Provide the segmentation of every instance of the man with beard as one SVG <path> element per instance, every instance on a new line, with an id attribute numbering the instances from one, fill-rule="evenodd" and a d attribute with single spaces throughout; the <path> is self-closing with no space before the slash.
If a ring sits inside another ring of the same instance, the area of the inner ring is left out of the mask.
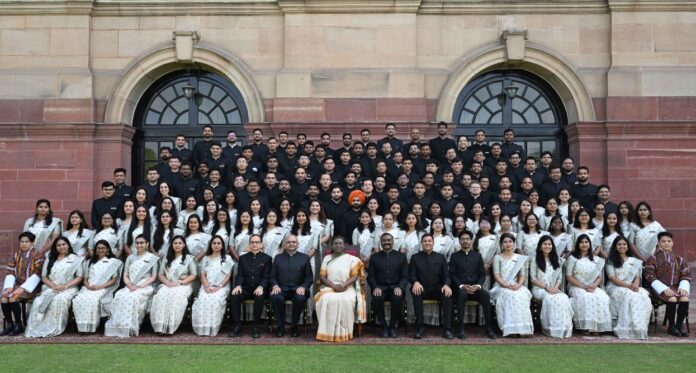
<path id="1" fill-rule="evenodd" d="M 562 163 L 562 179 L 566 184 L 571 185 L 575 184 L 577 180 L 577 176 L 574 171 L 575 167 L 574 163 L 574 159 L 571 157 L 566 157 Z"/>
<path id="2" fill-rule="evenodd" d="M 195 143 L 193 151 L 193 163 L 198 164 L 203 161 L 210 156 L 210 148 L 212 144 L 213 136 L 213 128 L 209 125 L 205 125 L 202 130 L 202 134 L 203 140 Z"/>
<path id="3" fill-rule="evenodd" d="M 224 147 L 222 151 L 222 155 L 230 164 L 234 165 L 241 154 L 241 146 L 237 144 L 237 135 L 235 131 L 232 130 L 227 132 L 227 146 Z"/>
<path id="4" fill-rule="evenodd" d="M 253 156 L 253 160 L 261 164 L 265 161 L 269 154 L 269 150 L 267 145 L 263 141 L 263 133 L 261 129 L 255 128 L 252 132 L 252 144 L 248 145 L 252 151 Z"/>
<path id="5" fill-rule="evenodd" d="M 350 204 L 350 208 L 346 210 L 345 214 L 343 216 L 343 220 L 341 225 L 342 229 L 342 234 L 345 238 L 345 242 L 348 244 L 357 244 L 352 242 L 352 236 L 353 230 L 359 226 L 359 216 L 362 210 L 362 208 L 365 202 L 365 197 L 363 192 L 359 190 L 353 190 L 348 196 L 348 200 Z"/>
<path id="6" fill-rule="evenodd" d="M 448 125 L 444 122 L 439 122 L 437 128 L 438 136 L 428 141 L 432 151 L 432 156 L 437 160 L 444 163 L 446 151 L 449 149 L 456 149 L 456 144 L 454 140 L 448 137 L 447 133 Z"/>
<path id="7" fill-rule="evenodd" d="M 397 250 L 393 250 L 394 239 L 391 234 L 385 233 L 380 236 L 380 241 L 382 250 L 372 255 L 369 262 L 367 280 L 372 292 L 372 306 L 381 327 L 381 338 L 397 338 L 397 324 L 401 317 L 402 304 L 405 290 L 408 283 L 408 263 L 405 255 Z M 391 315 L 389 324 L 386 323 L 384 304 L 385 300 L 391 302 Z"/>
<path id="8" fill-rule="evenodd" d="M 181 134 L 177 134 L 175 140 L 175 145 L 171 152 L 173 156 L 174 155 L 178 156 L 182 163 L 188 162 L 192 162 L 193 152 L 187 148 L 187 141 L 185 135 Z"/>
<path id="9" fill-rule="evenodd" d="M 585 166 L 579 166 L 577 173 L 577 180 L 574 185 L 571 186 L 571 193 L 573 197 L 579 200 L 582 206 L 589 210 L 593 209 L 593 205 L 597 197 L 597 193 L 598 189 L 597 186 L 589 182 L 589 168 Z"/>
<path id="10" fill-rule="evenodd" d="M 180 172 L 178 183 L 177 183 L 181 189 L 181 194 L 182 200 L 193 193 L 194 196 L 200 182 L 201 181 L 192 176 L 192 164 L 187 162 L 181 165 Z"/>

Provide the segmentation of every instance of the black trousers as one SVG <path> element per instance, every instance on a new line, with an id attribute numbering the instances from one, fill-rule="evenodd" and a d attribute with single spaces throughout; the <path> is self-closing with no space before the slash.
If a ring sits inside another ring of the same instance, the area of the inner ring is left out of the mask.
<path id="1" fill-rule="evenodd" d="M 264 290 L 264 294 L 260 296 L 254 295 L 254 289 L 243 289 L 241 294 L 233 295 L 231 297 L 231 305 L 232 321 L 235 326 L 241 326 L 241 316 L 240 318 L 242 302 L 247 299 L 254 299 L 253 308 L 253 326 L 256 327 L 260 322 L 267 290 Z"/>
<path id="2" fill-rule="evenodd" d="M 423 300 L 436 300 L 440 301 L 440 306 L 442 310 L 442 315 L 444 320 L 440 321 L 444 324 L 445 330 L 450 331 L 452 330 L 452 297 L 445 297 L 440 287 L 428 287 L 423 289 L 423 292 L 419 295 L 413 294 L 414 309 L 416 318 L 416 325 L 419 327 L 423 326 L 424 322 L 423 307 Z"/>
<path id="3" fill-rule="evenodd" d="M 278 294 L 270 295 L 270 301 L 274 311 L 278 328 L 284 328 L 285 322 L 285 301 L 289 299 L 292 303 L 292 309 L 291 324 L 292 328 L 296 328 L 306 303 L 310 291 L 305 291 L 305 295 L 298 295 L 295 290 L 284 291 L 282 291 Z"/>
<path id="4" fill-rule="evenodd" d="M 491 327 L 491 308 L 490 297 L 488 291 L 480 289 L 473 294 L 469 294 L 463 289 L 458 289 L 457 294 L 457 304 L 459 315 L 459 324 L 460 328 L 464 328 L 464 318 L 465 302 L 469 300 L 473 300 L 478 302 L 481 304 L 483 311 L 484 319 L 487 327 Z M 478 319 L 476 322 L 478 323 Z"/>
<path id="5" fill-rule="evenodd" d="M 401 313 L 403 300 L 403 290 L 400 296 L 394 295 L 394 289 L 385 288 L 387 289 L 382 289 L 382 294 L 379 296 L 372 296 L 372 306 L 378 321 L 383 328 L 387 327 L 385 315 L 384 302 L 387 301 L 391 302 L 391 316 L 389 324 L 389 328 L 396 328 L 398 322 L 401 317 Z"/>

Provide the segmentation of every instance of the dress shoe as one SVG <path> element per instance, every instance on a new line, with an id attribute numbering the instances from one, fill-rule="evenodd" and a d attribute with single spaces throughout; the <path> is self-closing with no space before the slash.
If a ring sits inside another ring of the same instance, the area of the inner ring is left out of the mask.
<path id="1" fill-rule="evenodd" d="M 396 327 L 394 327 L 389 330 L 389 337 L 392 338 L 398 338 L 398 335 Z"/>
<path id="2" fill-rule="evenodd" d="M 15 323 L 13 328 L 9 335 L 10 336 L 14 336 L 22 334 L 26 331 L 25 330 L 21 323 Z"/>
<path id="3" fill-rule="evenodd" d="M 291 337 L 295 338 L 300 336 L 300 334 L 297 328 L 295 327 L 294 326 L 291 330 Z"/>
<path id="4" fill-rule="evenodd" d="M 389 332 L 387 328 L 382 328 L 381 333 L 381 338 L 388 338 L 389 336 Z"/>
<path id="5" fill-rule="evenodd" d="M 681 333 L 677 328 L 676 326 L 670 326 L 667 331 L 669 335 L 680 337 L 681 337 Z"/>
<path id="6" fill-rule="evenodd" d="M 679 333 L 681 337 L 688 337 L 689 335 L 689 333 L 680 325 L 681 326 L 677 326 L 676 328 Z"/>
<path id="7" fill-rule="evenodd" d="M 276 332 L 276 337 L 283 337 L 285 336 L 285 332 L 284 328 L 278 328 L 278 330 Z"/>
<path id="8" fill-rule="evenodd" d="M 257 338 L 261 337 L 261 332 L 260 328 L 254 327 L 253 329 L 252 336 L 253 338 Z"/>
<path id="9" fill-rule="evenodd" d="M 424 328 L 423 326 L 419 326 L 416 331 L 415 338 L 416 339 L 421 339 L 424 335 Z"/>
<path id="10" fill-rule="evenodd" d="M 232 330 L 228 335 L 228 337 L 231 337 L 236 338 L 240 336 L 241 327 L 237 326 L 234 326 Z"/>
<path id="11" fill-rule="evenodd" d="M 453 339 L 454 337 L 453 333 L 449 330 L 446 330 L 443 334 L 443 338 L 446 339 Z"/>
<path id="12" fill-rule="evenodd" d="M 15 324 L 13 323 L 7 323 L 7 325 L 0 334 L 0 336 L 6 336 L 10 335 Z"/>
<path id="13" fill-rule="evenodd" d="M 460 339 L 465 339 L 466 337 L 465 329 L 464 327 L 460 327 L 458 332 L 457 337 Z"/>
<path id="14" fill-rule="evenodd" d="M 485 332 L 486 336 L 490 339 L 496 339 L 496 335 L 495 334 L 491 328 L 487 327 L 485 330 Z"/>

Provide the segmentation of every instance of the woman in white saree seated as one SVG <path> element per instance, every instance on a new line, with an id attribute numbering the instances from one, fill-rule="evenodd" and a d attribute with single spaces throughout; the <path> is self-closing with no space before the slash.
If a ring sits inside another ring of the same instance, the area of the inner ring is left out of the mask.
<path id="1" fill-rule="evenodd" d="M 219 236 L 215 236 L 210 241 L 206 252 L 206 256 L 200 261 L 200 276 L 201 288 L 195 301 L 192 308 L 192 324 L 194 332 L 198 335 L 213 336 L 217 335 L 221 325 L 225 311 L 228 295 L 230 291 L 230 282 L 233 271 L 234 262 L 230 256 L 226 255 L 225 250 L 225 246 L 223 238 Z"/>
<path id="2" fill-rule="evenodd" d="M 324 258 L 320 271 L 319 280 L 321 284 L 320 289 L 315 298 L 318 327 L 316 338 L 321 341 L 336 342 L 350 341 L 353 337 L 354 322 L 364 323 L 366 319 L 366 311 L 364 295 L 361 286 L 360 281 L 365 279 L 364 263 L 357 257 L 344 253 L 344 240 L 342 236 L 336 234 L 331 241 L 332 253 Z"/>
<path id="3" fill-rule="evenodd" d="M 558 256 L 553 238 L 547 235 L 541 237 L 537 246 L 535 257 L 530 266 L 530 277 L 533 285 L 532 294 L 534 298 L 542 302 L 540 314 L 540 319 L 543 333 L 556 338 L 568 338 L 572 336 L 573 324 L 573 311 L 569 298 L 563 291 L 563 266 L 564 260 Z"/>
<path id="4" fill-rule="evenodd" d="M 34 300 L 29 317 L 25 334 L 28 337 L 47 337 L 59 335 L 64 332 L 68 321 L 70 304 L 72 300 L 78 293 L 78 285 L 82 282 L 83 272 L 83 262 L 84 258 L 73 253 L 69 240 L 64 237 L 58 237 L 53 243 L 49 252 L 48 259 L 43 268 L 42 275 L 43 286 L 42 293 Z"/>
<path id="5" fill-rule="evenodd" d="M 124 269 L 123 281 L 126 287 L 116 292 L 110 309 L 111 315 L 105 326 L 105 336 L 127 337 L 132 336 L 137 336 L 154 290 L 153 284 L 157 277 L 157 266 L 159 258 L 156 254 L 149 252 L 149 237 L 141 233 L 134 240 L 135 251 L 127 258 Z"/>
<path id="6" fill-rule="evenodd" d="M 577 237 L 572 255 L 568 257 L 566 268 L 566 278 L 569 284 L 568 292 L 571 298 L 571 303 L 574 312 L 573 321 L 576 329 L 583 330 L 587 332 L 596 333 L 611 331 L 612 327 L 610 308 L 610 297 L 599 287 L 602 283 L 605 260 L 600 257 L 593 255 L 593 249 L 590 237 L 584 233 Z"/>
<path id="7" fill-rule="evenodd" d="M 189 299 L 193 291 L 192 283 L 197 277 L 198 270 L 195 257 L 189 253 L 183 236 L 179 235 L 173 238 L 164 260 L 160 262 L 159 277 L 160 284 L 157 291 L 152 300 L 152 305 L 150 311 L 150 319 L 154 332 L 160 334 L 172 334 L 177 330 L 183 319 Z"/>
<path id="8" fill-rule="evenodd" d="M 99 325 L 101 318 L 110 316 L 108 310 L 113 299 L 113 294 L 119 285 L 123 263 L 113 255 L 109 242 L 105 240 L 100 240 L 95 245 L 94 254 L 85 263 L 83 287 L 72 302 L 73 311 L 79 333 L 95 333 Z"/>
<path id="9" fill-rule="evenodd" d="M 533 322 L 530 309 L 532 295 L 525 285 L 527 256 L 515 254 L 515 239 L 509 232 L 501 235 L 500 242 L 502 249 L 502 253 L 495 256 L 493 263 L 493 272 L 496 283 L 489 293 L 496 306 L 496 313 L 498 324 L 504 336 L 520 336 L 533 334 Z"/>
<path id="10" fill-rule="evenodd" d="M 632 256 L 628 240 L 622 236 L 617 236 L 612 244 L 609 254 L 609 262 L 606 267 L 608 282 L 606 288 L 611 300 L 611 313 L 616 336 L 622 339 L 646 339 L 652 309 L 652 305 L 648 291 L 640 286 L 643 261 Z"/>

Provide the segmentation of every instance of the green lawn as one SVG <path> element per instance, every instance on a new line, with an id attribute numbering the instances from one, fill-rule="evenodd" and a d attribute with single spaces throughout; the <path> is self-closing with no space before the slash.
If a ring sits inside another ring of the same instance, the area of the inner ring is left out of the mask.
<path id="1" fill-rule="evenodd" d="M 215 346 L 184 345 L 174 346 L 144 345 L 0 345 L 3 372 L 48 372 L 100 371 L 159 372 L 165 371 L 186 372 L 197 371 L 216 372 L 263 371 L 286 372 L 351 372 L 355 373 L 386 372 L 416 372 L 433 373 L 489 370 L 506 371 L 562 371 L 629 372 L 644 371 L 655 372 L 690 371 L 696 367 L 696 345 L 601 345 L 590 345 L 529 346 L 517 345 L 485 346 L 307 346 L 241 346 L 237 345 Z"/>

